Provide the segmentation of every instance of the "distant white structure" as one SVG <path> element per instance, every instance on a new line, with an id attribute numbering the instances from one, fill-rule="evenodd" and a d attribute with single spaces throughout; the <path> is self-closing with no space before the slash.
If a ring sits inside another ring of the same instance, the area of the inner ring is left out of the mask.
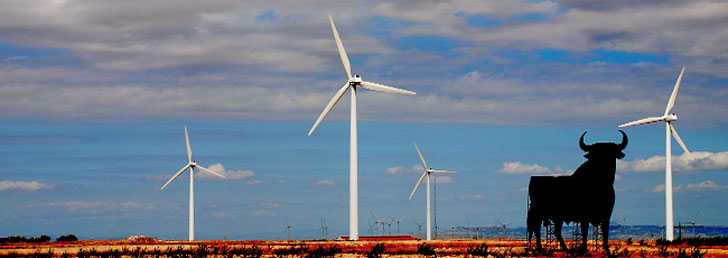
<path id="1" fill-rule="evenodd" d="M 685 69 L 685 67 L 683 67 L 672 92 L 663 115 L 659 117 L 650 117 L 619 125 L 620 128 L 625 127 L 650 123 L 662 121 L 665 122 L 665 127 L 666 133 L 665 138 L 666 140 L 665 144 L 666 152 L 665 156 L 666 160 L 665 186 L 666 204 L 666 240 L 672 241 L 674 239 L 673 204 L 673 199 L 672 192 L 673 188 L 672 179 L 671 152 L 671 133 L 675 138 L 676 140 L 685 152 L 689 155 L 691 155 L 688 149 L 670 122 L 677 121 L 677 116 L 673 113 L 671 111 L 674 105 L 678 91 Z"/>
<path id="2" fill-rule="evenodd" d="M 357 87 L 360 86 L 370 90 L 404 94 L 415 95 L 415 92 L 410 91 L 370 82 L 363 81 L 361 76 L 357 74 L 352 77 L 350 63 L 331 16 L 329 14 L 329 19 L 336 44 L 347 78 L 347 82 L 339 89 L 328 103 L 310 130 L 307 136 L 311 136 L 314 131 L 320 123 L 327 115 L 341 98 L 348 89 L 351 89 L 350 132 L 350 196 L 349 239 L 353 240 L 357 240 L 359 236 L 358 229 L 358 167 L 357 138 L 356 93 Z"/>
<path id="3" fill-rule="evenodd" d="M 188 238 L 190 241 L 194 240 L 194 170 L 195 168 L 199 169 L 204 172 L 223 178 L 226 177 L 201 166 L 197 165 L 197 163 L 191 159 L 191 151 L 188 134 L 186 125 L 184 126 L 185 130 L 185 136 L 187 151 L 188 160 L 188 164 L 186 165 L 170 178 L 159 190 L 163 190 L 173 181 L 183 173 L 189 168 L 190 169 L 189 200 L 189 233 Z"/>
<path id="4" fill-rule="evenodd" d="M 427 215 L 426 216 L 426 240 L 432 240 L 431 233 L 431 209 L 430 178 L 430 174 L 434 173 L 445 174 L 453 174 L 457 172 L 442 170 L 435 170 L 431 168 L 428 168 L 426 162 L 423 157 L 416 143 L 417 142 L 413 142 L 420 159 L 424 168 L 424 172 L 417 183 L 412 192 L 409 198 L 411 200 L 413 196 L 422 182 L 425 177 L 427 178 L 426 185 L 427 202 L 426 211 Z"/>

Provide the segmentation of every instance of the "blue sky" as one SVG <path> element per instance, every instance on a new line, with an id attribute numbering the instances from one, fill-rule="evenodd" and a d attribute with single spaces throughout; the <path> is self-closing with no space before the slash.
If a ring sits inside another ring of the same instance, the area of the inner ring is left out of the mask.
<path id="1" fill-rule="evenodd" d="M 345 81 L 326 16 L 332 13 L 355 72 L 368 80 L 416 91 L 418 96 L 402 96 L 361 90 L 359 95 L 360 231 L 367 234 L 369 213 L 400 218 L 403 232 L 417 231 L 413 220 L 424 221 L 424 192 L 406 200 L 420 173 L 412 142 L 416 139 L 429 165 L 461 172 L 438 183 L 438 226 L 493 225 L 496 220 L 523 227 L 528 176 L 540 174 L 567 174 L 584 161 L 578 145 L 578 135 L 587 130 L 587 141 L 620 141 L 616 125 L 662 112 L 682 66 L 688 66 L 674 110 L 681 119 L 673 124 L 700 162 L 690 162 L 675 143 L 675 219 L 683 222 L 698 214 L 698 224 L 726 225 L 728 182 L 727 45 L 726 3 L 710 1 L 642 3 L 581 1 L 358 3 L 237 2 L 185 3 L 84 3 L 42 2 L 8 4 L 0 13 L 0 150 L 4 166 L 0 171 L 0 223 L 5 235 L 76 234 L 90 239 L 142 235 L 181 239 L 186 236 L 187 180 L 176 181 L 164 191 L 157 190 L 185 162 L 183 126 L 188 124 L 194 158 L 201 164 L 228 175 L 229 180 L 200 179 L 196 185 L 197 238 L 279 238 L 287 219 L 297 237 L 314 237 L 321 219 L 327 220 L 331 233 L 346 234 L 348 213 L 348 98 L 343 99 L 310 138 L 305 135 L 332 94 Z M 664 128 L 659 124 L 624 129 L 631 139 L 624 160 L 619 162 L 614 220 L 634 224 L 663 224 L 664 220 Z"/>

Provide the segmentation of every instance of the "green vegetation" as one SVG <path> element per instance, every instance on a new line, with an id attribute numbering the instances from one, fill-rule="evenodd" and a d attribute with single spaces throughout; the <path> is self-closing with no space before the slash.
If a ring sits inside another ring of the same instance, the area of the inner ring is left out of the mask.
<path id="1" fill-rule="evenodd" d="M 57 238 L 56 239 L 57 242 L 76 241 L 78 241 L 78 239 L 74 234 L 70 234 L 68 235 L 63 235 Z"/>
<path id="2" fill-rule="evenodd" d="M 30 238 L 23 236 L 12 236 L 4 237 L 0 238 L 0 243 L 32 243 L 47 242 L 51 240 L 50 236 L 46 235 L 43 235 L 39 237 L 30 237 Z"/>

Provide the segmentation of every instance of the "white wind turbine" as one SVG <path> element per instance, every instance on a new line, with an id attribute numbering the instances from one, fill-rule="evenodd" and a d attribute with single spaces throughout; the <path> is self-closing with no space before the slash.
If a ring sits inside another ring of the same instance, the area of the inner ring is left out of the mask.
<path id="1" fill-rule="evenodd" d="M 673 113 L 670 112 L 674 106 L 679 87 L 686 67 L 683 67 L 672 92 L 663 115 L 659 117 L 650 117 L 619 125 L 620 128 L 625 127 L 663 121 L 665 122 L 666 134 L 665 156 L 666 160 L 665 177 L 666 212 L 666 239 L 670 241 L 674 240 L 673 219 L 673 198 L 672 194 L 673 186 L 672 181 L 671 150 L 671 136 L 672 134 L 684 151 L 690 156 L 691 154 L 686 146 L 671 123 L 672 122 L 677 120 L 677 116 Z"/>
<path id="2" fill-rule="evenodd" d="M 413 142 L 420 159 L 424 168 L 424 172 L 414 188 L 409 198 L 411 200 L 413 196 L 422 182 L 425 177 L 427 178 L 426 185 L 427 202 L 426 211 L 427 212 L 426 219 L 426 227 L 427 231 L 426 236 L 426 240 L 432 240 L 431 235 L 431 210 L 430 205 L 431 201 L 430 186 L 430 174 L 434 173 L 445 174 L 452 174 L 457 173 L 452 171 L 439 170 L 435 170 L 431 168 L 428 168 L 426 162 L 423 157 L 416 143 L 417 142 Z"/>
<path id="3" fill-rule="evenodd" d="M 358 230 L 358 183 L 357 122 L 356 95 L 357 87 L 360 86 L 370 90 L 404 94 L 415 95 L 415 92 L 410 91 L 370 82 L 363 81 L 360 75 L 357 74 L 352 77 L 350 63 L 331 16 L 329 14 L 329 19 L 337 47 L 347 78 L 347 82 L 335 94 L 328 103 L 310 130 L 307 136 L 310 136 L 321 122 L 341 98 L 348 89 L 351 89 L 350 120 L 350 183 L 349 228 L 349 240 L 357 240 L 359 235 Z"/>
<path id="4" fill-rule="evenodd" d="M 194 170 L 195 168 L 199 169 L 204 172 L 223 178 L 226 177 L 201 166 L 197 165 L 197 163 L 191 159 L 191 151 L 188 134 L 186 125 L 184 126 L 185 130 L 185 136 L 187 151 L 188 161 L 189 163 L 182 168 L 165 183 L 159 190 L 163 190 L 173 181 L 183 173 L 189 168 L 190 170 L 190 181 L 189 188 L 190 186 L 189 205 L 189 233 L 188 237 L 190 241 L 194 240 Z"/>

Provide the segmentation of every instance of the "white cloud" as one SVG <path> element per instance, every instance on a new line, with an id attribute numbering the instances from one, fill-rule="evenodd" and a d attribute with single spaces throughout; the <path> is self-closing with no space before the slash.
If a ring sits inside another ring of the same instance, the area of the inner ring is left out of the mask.
<path id="1" fill-rule="evenodd" d="M 504 162 L 502 168 L 496 171 L 496 173 L 507 174 L 542 174 L 551 170 L 546 167 L 536 164 L 530 165 L 519 162 Z"/>
<path id="2" fill-rule="evenodd" d="M 561 167 L 557 167 L 553 169 L 543 166 L 536 164 L 529 165 L 517 161 L 515 162 L 504 162 L 502 168 L 496 171 L 496 173 L 507 174 L 519 174 L 542 175 L 562 175 L 569 174 L 574 171 L 569 171 L 565 170 Z"/>
<path id="3" fill-rule="evenodd" d="M 442 184 L 446 184 L 455 183 L 456 181 L 453 177 L 449 176 L 436 176 L 434 175 L 432 176 L 434 184 L 435 183 Z"/>
<path id="4" fill-rule="evenodd" d="M 281 204 L 280 203 L 264 202 L 265 203 L 260 203 L 260 206 L 266 208 L 280 208 L 281 206 Z"/>
<path id="5" fill-rule="evenodd" d="M 407 168 L 406 168 L 402 166 L 398 166 L 385 169 L 385 174 L 391 175 L 400 174 L 412 174 L 423 173 L 423 170 L 421 165 L 416 164 L 411 167 Z"/>
<path id="6" fill-rule="evenodd" d="M 376 98 L 362 98 L 362 104 L 367 106 L 366 120 L 449 122 L 469 122 L 493 124 L 559 124 L 580 120 L 603 121 L 638 111 L 646 112 L 664 107 L 664 98 L 647 85 L 672 77 L 677 71 L 666 72 L 670 67 L 655 69 L 647 64 L 609 66 L 599 62 L 579 63 L 589 50 L 624 51 L 628 54 L 670 56 L 670 62 L 687 63 L 697 72 L 725 78 L 728 30 L 723 12 L 727 4 L 720 1 L 702 0 L 668 4 L 652 1 L 634 6 L 623 3 L 605 4 L 613 8 L 588 8 L 600 4 L 540 1 L 474 2 L 470 1 L 342 2 L 267 2 L 255 1 L 231 1 L 196 3 L 184 2 L 174 5 L 152 5 L 142 1 L 86 2 L 67 5 L 44 1 L 6 6 L 0 10 L 0 34 L 5 42 L 23 47 L 59 50 L 63 58 L 81 66 L 77 68 L 51 58 L 51 65 L 37 65 L 34 56 L 27 62 L 8 62 L 0 68 L 0 109 L 13 120 L 42 119 L 188 118 L 263 119 L 297 120 L 318 114 L 339 83 L 332 80 L 330 71 L 341 69 L 325 14 L 336 13 L 339 30 L 350 55 L 366 55 L 365 68 L 402 87 L 418 91 L 417 97 L 382 94 Z M 683 101 L 690 95 L 681 95 L 681 113 L 700 120 L 726 122 L 728 108 L 720 94 L 702 94 L 699 105 Z M 444 52 L 405 47 L 397 45 L 412 36 L 451 40 L 454 48 Z M 527 54 L 544 49 L 565 52 L 575 64 L 541 63 L 538 54 Z M 369 27 L 376 23 L 371 16 L 356 15 L 356 10 L 371 10 L 375 17 L 386 17 L 388 25 L 372 34 Z M 534 58 L 536 64 L 508 67 L 514 60 L 508 51 L 516 51 L 518 60 Z M 255 16 L 272 9 L 281 17 L 262 21 Z M 469 19 L 478 17 L 498 24 L 483 26 L 469 24 Z M 692 92 L 712 92 L 713 82 L 708 78 L 703 89 Z M 332 112 L 332 119 L 345 119 L 344 112 Z M 304 87 L 299 84 L 301 80 L 311 82 Z"/>
<path id="7" fill-rule="evenodd" d="M 328 180 L 320 180 L 313 183 L 315 185 L 334 185 L 335 183 L 334 181 Z"/>
<path id="8" fill-rule="evenodd" d="M 275 216 L 277 215 L 274 209 L 280 208 L 282 204 L 278 203 L 268 202 L 264 202 L 259 204 L 262 209 L 258 210 L 253 214 L 256 216 Z"/>
<path id="9" fill-rule="evenodd" d="M 229 213 L 222 211 L 217 211 L 212 213 L 212 216 L 216 218 L 237 218 L 237 217 Z"/>
<path id="10" fill-rule="evenodd" d="M 458 195 L 457 197 L 458 199 L 467 200 L 480 200 L 485 198 L 485 196 L 481 194 L 473 194 L 471 195 Z"/>
<path id="11" fill-rule="evenodd" d="M 277 214 L 275 212 L 268 210 L 259 210 L 254 213 L 255 216 L 276 216 Z"/>
<path id="12" fill-rule="evenodd" d="M 228 170 L 220 163 L 216 163 L 209 166 L 208 169 L 221 174 L 225 176 L 228 180 L 235 180 L 251 178 L 255 176 L 254 172 L 250 170 Z M 198 173 L 199 177 L 205 179 L 222 179 L 218 177 L 204 172 L 202 173 Z"/>
<path id="13" fill-rule="evenodd" d="M 264 182 L 260 180 L 252 180 L 247 182 L 244 184 L 249 185 L 256 185 L 261 184 Z"/>
<path id="14" fill-rule="evenodd" d="M 673 155 L 672 162 L 672 168 L 674 172 L 692 172 L 699 171 L 722 170 L 728 169 L 728 151 L 724 152 L 715 153 L 707 152 L 692 152 L 692 158 L 685 153 L 678 156 Z M 628 161 L 618 160 L 618 172 L 624 173 L 635 172 L 665 172 L 665 156 L 654 156 L 647 159 L 639 159 Z"/>
<path id="15" fill-rule="evenodd" d="M 712 181 L 709 180 L 698 183 L 682 185 L 673 185 L 673 192 L 678 192 L 683 190 L 692 191 L 721 191 L 728 190 L 728 186 L 724 185 L 720 185 Z M 661 184 L 651 189 L 651 192 L 665 192 L 665 185 Z"/>
<path id="16" fill-rule="evenodd" d="M 728 186 L 716 184 L 715 182 L 711 181 L 707 180 L 709 181 L 704 181 L 699 183 L 693 184 L 689 184 L 685 185 L 685 189 L 689 190 L 698 191 L 708 191 L 712 190 L 713 191 L 728 190 Z"/>
<path id="17" fill-rule="evenodd" d="M 197 170 L 195 174 L 195 179 L 216 180 L 239 180 L 244 179 L 251 178 L 255 176 L 254 172 L 250 170 L 228 170 L 220 163 L 216 163 L 206 168 L 212 171 L 223 175 L 226 177 L 225 179 Z M 171 174 L 162 174 L 158 175 L 153 175 L 145 177 L 146 180 L 151 181 L 165 181 L 174 176 Z M 183 173 L 180 177 L 186 177 L 189 171 Z"/>
<path id="18" fill-rule="evenodd" d="M 287 183 L 287 180 L 285 179 L 282 179 L 278 180 L 278 182 L 279 184 L 283 184 Z"/>
<path id="19" fill-rule="evenodd" d="M 53 202 L 30 204 L 29 207 L 50 208 L 59 208 L 71 211 L 91 211 L 95 212 L 104 211 L 117 211 L 140 210 L 152 210 L 156 208 L 155 206 L 148 204 L 143 204 L 131 201 L 123 202 L 97 202 L 75 201 L 66 201 L 64 202 Z"/>
<path id="20" fill-rule="evenodd" d="M 20 181 L 13 181 L 5 180 L 0 182 L 0 191 L 11 190 L 37 191 L 38 190 L 52 189 L 53 187 L 49 185 L 37 182 L 37 181 L 26 182 Z"/>

